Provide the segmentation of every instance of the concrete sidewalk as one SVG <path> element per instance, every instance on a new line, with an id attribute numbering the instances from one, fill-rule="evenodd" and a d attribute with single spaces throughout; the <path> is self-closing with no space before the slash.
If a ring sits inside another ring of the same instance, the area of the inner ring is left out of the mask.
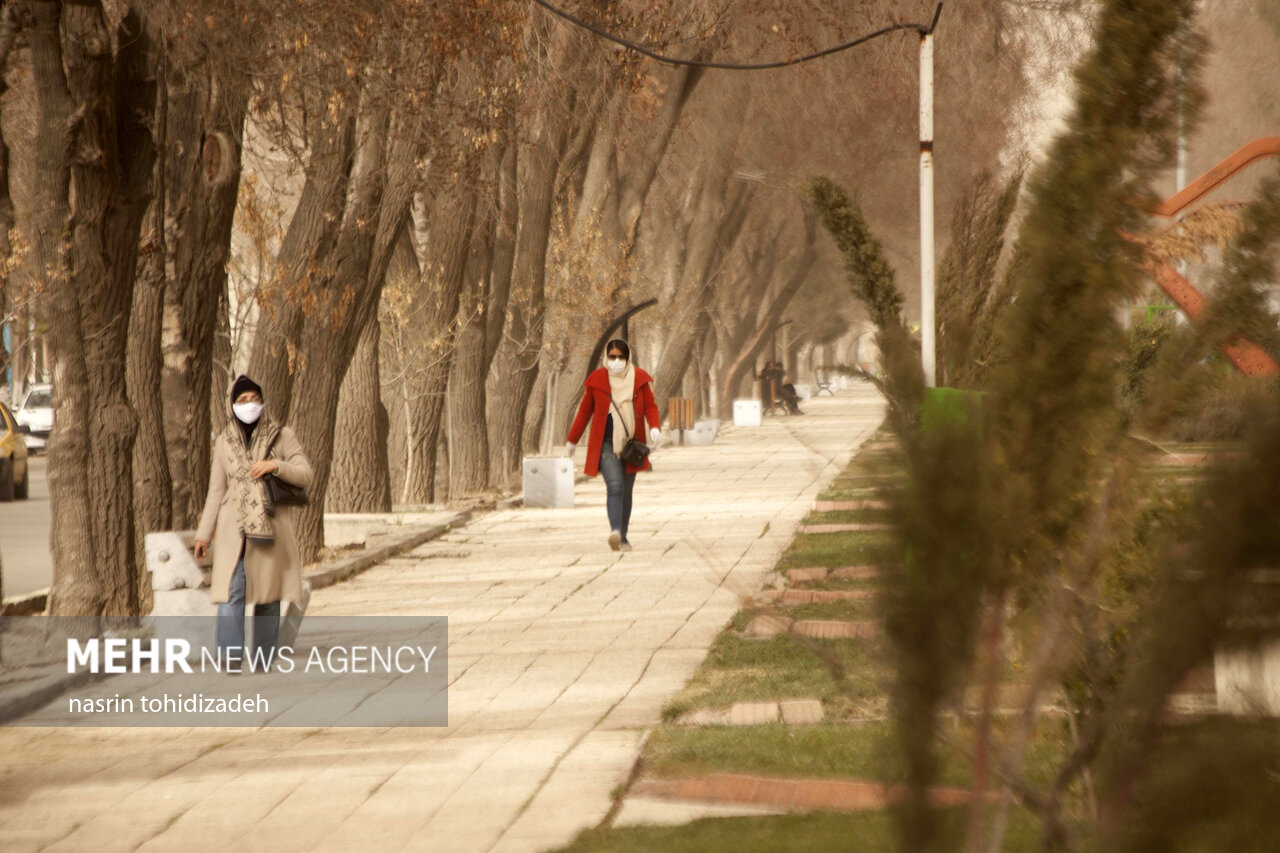
<path id="1" fill-rule="evenodd" d="M 605 817 L 612 789 L 627 777 L 644 730 L 657 722 L 663 704 L 691 675 L 719 630 L 772 567 L 820 489 L 834 477 L 882 419 L 883 401 L 870 386 L 857 385 L 836 397 L 807 401 L 805 417 L 767 419 L 764 428 L 729 430 L 713 446 L 661 449 L 654 454 L 655 472 L 638 478 L 630 536 L 636 550 L 622 555 L 607 549 L 603 483 L 598 478 L 580 488 L 574 510 L 514 510 L 494 513 L 313 597 L 311 613 L 319 615 L 431 614 L 449 616 L 449 728 L 201 729 L 0 729 L 0 835 L 5 850 L 190 850 L 194 849 L 531 851 L 558 846 Z"/>

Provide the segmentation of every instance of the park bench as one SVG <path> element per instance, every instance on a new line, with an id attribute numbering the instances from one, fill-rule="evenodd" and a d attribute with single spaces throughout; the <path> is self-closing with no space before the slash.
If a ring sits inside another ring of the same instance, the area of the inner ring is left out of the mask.
<path id="1" fill-rule="evenodd" d="M 787 415 L 789 412 L 782 394 L 782 381 L 775 377 L 761 376 L 760 381 L 760 395 L 763 415 L 769 415 L 778 414 Z"/>

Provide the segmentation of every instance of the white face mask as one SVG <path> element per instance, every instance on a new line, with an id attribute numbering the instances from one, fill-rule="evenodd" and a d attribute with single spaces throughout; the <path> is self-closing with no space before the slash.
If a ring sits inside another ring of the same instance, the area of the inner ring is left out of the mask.
<path id="1" fill-rule="evenodd" d="M 616 374 L 620 374 L 624 372 L 627 365 L 626 359 L 618 358 L 609 358 L 607 361 L 607 367 L 610 372 Z"/>
<path id="2" fill-rule="evenodd" d="M 262 413 L 264 407 L 262 403 L 258 402 L 233 403 L 233 411 L 238 420 L 246 424 L 256 423 L 259 419 Z"/>

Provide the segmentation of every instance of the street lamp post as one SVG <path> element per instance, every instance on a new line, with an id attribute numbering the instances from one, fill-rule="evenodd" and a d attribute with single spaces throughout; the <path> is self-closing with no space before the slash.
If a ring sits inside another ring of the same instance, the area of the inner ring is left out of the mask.
<path id="1" fill-rule="evenodd" d="M 932 26 L 920 36 L 920 72 L 919 89 L 920 111 L 920 160 L 919 167 L 920 191 L 921 316 L 921 329 L 922 359 L 926 387 L 936 387 L 935 232 L 934 211 L 933 116 L 933 34 L 942 8 L 939 4 Z"/>

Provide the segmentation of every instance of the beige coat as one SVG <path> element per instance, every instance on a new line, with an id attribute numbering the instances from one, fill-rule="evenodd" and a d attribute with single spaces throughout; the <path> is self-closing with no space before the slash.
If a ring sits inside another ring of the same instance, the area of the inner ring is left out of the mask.
<path id="1" fill-rule="evenodd" d="M 300 600 L 302 595 L 299 551 L 293 529 L 293 516 L 296 506 L 276 506 L 274 518 L 275 542 L 268 546 L 249 541 L 245 543 L 246 603 L 253 604 Z M 230 580 L 235 569 L 242 539 L 236 515 L 229 497 L 226 452 L 221 441 L 215 441 L 208 495 L 196 535 L 197 540 L 212 543 L 213 569 L 210 596 L 215 603 L 228 601 Z M 279 463 L 278 477 L 293 485 L 309 487 L 313 479 L 313 472 L 300 443 L 290 428 L 282 427 L 269 456 Z"/>

